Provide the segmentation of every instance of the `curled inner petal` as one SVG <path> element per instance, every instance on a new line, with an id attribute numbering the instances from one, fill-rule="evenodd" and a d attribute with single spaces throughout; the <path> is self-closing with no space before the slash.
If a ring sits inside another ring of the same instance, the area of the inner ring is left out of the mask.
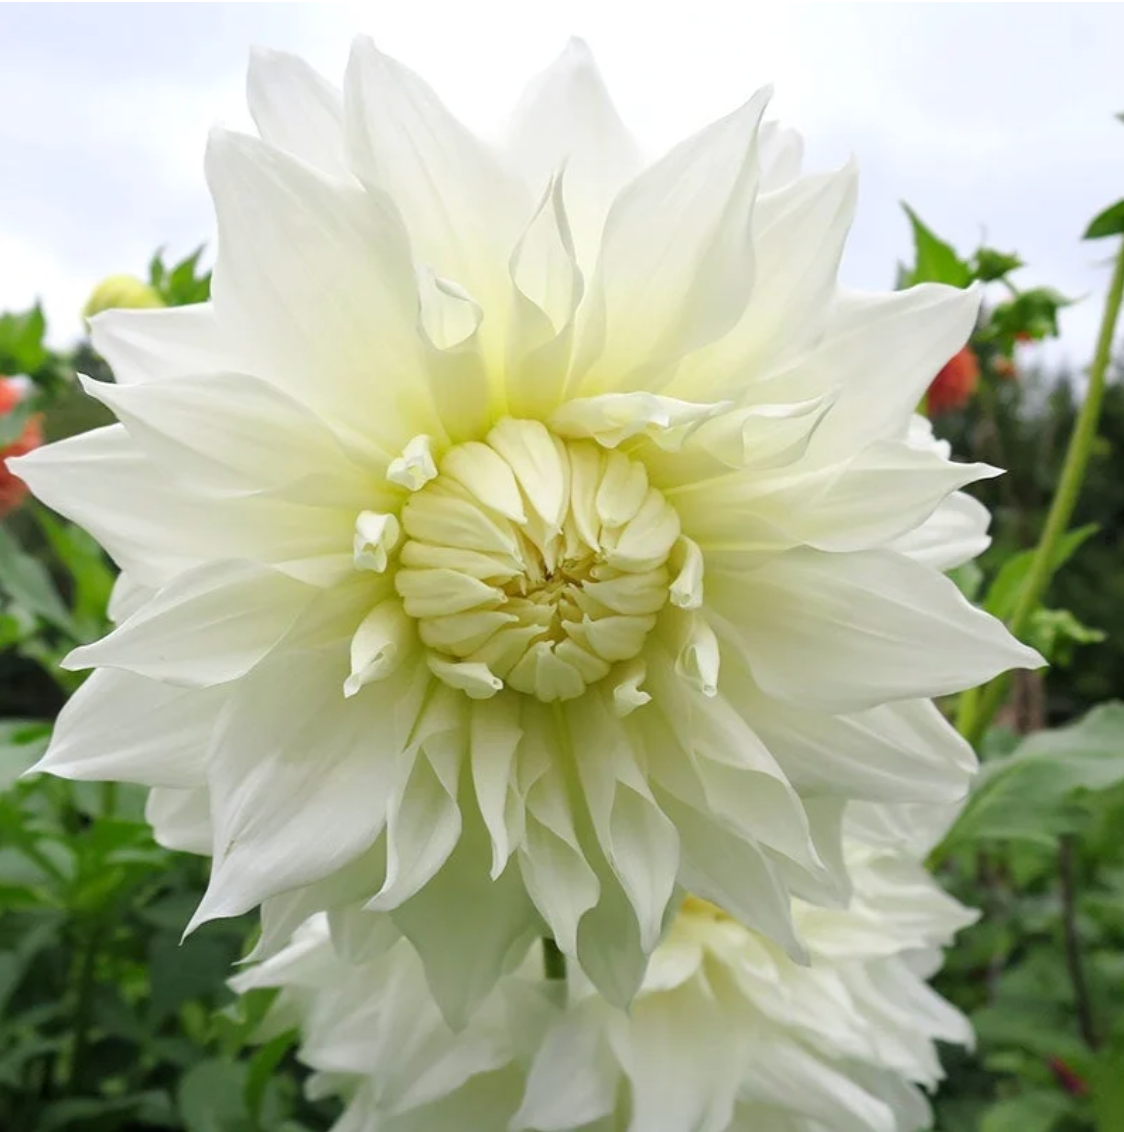
<path id="1" fill-rule="evenodd" d="M 506 686 L 546 701 L 574 699 L 618 664 L 636 658 L 669 597 L 672 576 L 669 559 L 680 538 L 679 516 L 658 490 L 650 486 L 644 466 L 618 451 L 607 451 L 590 440 L 563 440 L 538 421 L 502 419 L 482 442 L 467 442 L 446 452 L 437 474 L 411 494 L 400 515 L 404 540 L 394 585 L 430 654 L 430 668 L 439 678 L 474 697 L 486 698 Z"/>

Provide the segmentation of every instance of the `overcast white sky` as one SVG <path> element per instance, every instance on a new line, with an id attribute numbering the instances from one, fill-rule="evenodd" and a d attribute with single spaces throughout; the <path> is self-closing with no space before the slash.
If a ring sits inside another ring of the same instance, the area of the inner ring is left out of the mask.
<path id="1" fill-rule="evenodd" d="M 1105 246 L 1078 242 L 1088 218 L 1124 192 L 1124 129 L 1113 115 L 1124 107 L 1120 65 L 1124 6 L 1117 4 L 784 4 L 605 0 L 545 5 L 523 0 L 399 0 L 381 4 L 1 4 L 0 9 L 0 310 L 44 298 L 57 342 L 79 333 L 78 311 L 94 282 L 113 271 L 141 272 L 158 244 L 180 254 L 211 237 L 212 219 L 202 175 L 204 136 L 214 122 L 241 125 L 244 64 L 251 43 L 299 52 L 338 82 L 352 34 L 361 30 L 426 77 L 471 126 L 495 134 L 524 81 L 548 62 L 574 33 L 588 39 L 626 118 L 646 145 L 657 150 L 728 110 L 765 82 L 776 83 L 775 113 L 805 133 L 811 167 L 834 166 L 856 153 L 862 173 L 860 211 L 843 271 L 846 283 L 870 287 L 891 286 L 896 261 L 909 253 L 909 232 L 897 201 L 907 199 L 933 227 L 969 251 L 984 231 L 992 245 L 1023 254 L 1025 283 L 1047 282 L 1087 300 L 1065 315 L 1063 353 L 1085 362 L 1106 281 Z"/>

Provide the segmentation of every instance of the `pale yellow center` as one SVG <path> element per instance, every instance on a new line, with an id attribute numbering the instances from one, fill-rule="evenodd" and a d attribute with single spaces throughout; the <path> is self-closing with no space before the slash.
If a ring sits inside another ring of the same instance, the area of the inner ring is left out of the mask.
<path id="1" fill-rule="evenodd" d="M 430 654 L 430 668 L 442 679 L 474 696 L 486 697 L 506 686 L 546 701 L 573 699 L 617 665 L 638 655 L 670 593 L 669 557 L 680 535 L 679 517 L 657 488 L 650 486 L 643 463 L 587 440 L 562 440 L 537 421 L 504 419 L 480 442 L 469 442 L 450 449 L 439 462 L 436 474 L 411 494 L 400 514 L 403 539 L 394 585 Z"/>

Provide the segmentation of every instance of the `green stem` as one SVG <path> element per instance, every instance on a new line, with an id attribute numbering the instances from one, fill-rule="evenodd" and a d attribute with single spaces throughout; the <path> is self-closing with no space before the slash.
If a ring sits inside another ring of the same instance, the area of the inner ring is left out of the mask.
<path id="1" fill-rule="evenodd" d="M 1098 1040 L 1093 1015 L 1092 1003 L 1084 973 L 1080 938 L 1077 926 L 1075 869 L 1074 864 L 1074 843 L 1071 835 L 1061 835 L 1059 850 L 1059 868 L 1062 903 L 1062 917 L 1066 963 L 1073 991 L 1079 1032 L 1086 1045 L 1094 1051 L 1098 1048 Z"/>
<path id="2" fill-rule="evenodd" d="M 545 978 L 549 981 L 564 981 L 566 977 L 566 960 L 553 938 L 549 937 L 543 937 L 543 968 Z"/>
<path id="3" fill-rule="evenodd" d="M 1089 386 L 1072 433 L 1058 484 L 1024 584 L 1007 626 L 1015 637 L 1021 637 L 1045 593 L 1053 574 L 1058 545 L 1067 531 L 1080 491 L 1097 432 L 1117 322 L 1124 296 L 1124 244 L 1122 240 L 1116 260 L 1090 373 Z M 999 676 L 974 694 L 962 697 L 958 723 L 959 730 L 974 747 L 978 747 L 1003 699 L 1006 683 L 1005 676 Z"/>
<path id="4" fill-rule="evenodd" d="M 89 933 L 83 942 L 84 946 L 77 978 L 77 997 L 73 1029 L 73 1039 L 69 1086 L 72 1095 L 81 1095 L 86 1069 L 90 1029 L 93 1021 L 93 1000 L 95 991 L 97 962 L 102 936 L 102 924 L 100 918 L 95 917 L 90 926 Z"/>

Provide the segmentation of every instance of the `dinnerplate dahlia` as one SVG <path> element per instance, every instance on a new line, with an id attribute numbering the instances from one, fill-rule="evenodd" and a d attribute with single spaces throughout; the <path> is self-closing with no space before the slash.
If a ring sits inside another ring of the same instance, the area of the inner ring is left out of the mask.
<path id="1" fill-rule="evenodd" d="M 931 284 L 884 295 L 840 291 L 835 277 L 855 202 L 855 168 L 801 177 L 797 139 L 766 121 L 767 90 L 651 163 L 640 159 L 582 45 L 575 44 L 531 87 L 500 150 L 462 127 L 418 76 L 358 39 L 340 93 L 294 57 L 261 53 L 251 64 L 248 101 L 260 136 L 215 131 L 205 161 L 219 229 L 212 302 L 178 309 L 105 312 L 92 321 L 92 337 L 118 382 L 84 384 L 120 421 L 12 462 L 41 499 L 95 534 L 124 571 L 114 631 L 70 655 L 67 667 L 97 670 L 65 710 L 41 769 L 76 778 L 117 778 L 177 791 L 211 829 L 212 879 L 194 924 L 283 897 L 309 911 L 351 899 L 389 913 L 418 949 L 451 1017 L 468 1016 L 527 933 L 549 934 L 613 1002 L 632 997 L 682 887 L 801 958 L 790 898 L 832 904 L 847 894 L 838 825 L 847 799 L 945 800 L 962 794 L 973 756 L 928 700 L 1041 660 L 963 598 L 941 572 L 980 541 L 979 516 L 956 491 L 994 469 L 954 463 L 909 435 L 911 413 L 934 374 L 968 337 L 979 295 Z"/>

